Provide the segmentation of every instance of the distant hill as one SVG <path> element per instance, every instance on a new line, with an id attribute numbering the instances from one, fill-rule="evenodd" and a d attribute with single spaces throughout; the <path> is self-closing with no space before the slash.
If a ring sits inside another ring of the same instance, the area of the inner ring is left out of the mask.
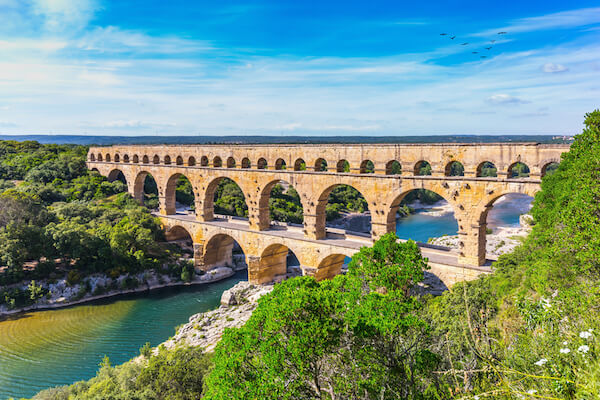
<path id="1" fill-rule="evenodd" d="M 429 136 L 323 136 L 213 136 L 96 136 L 74 135 L 0 135 L 0 139 L 20 141 L 31 140 L 46 144 L 50 143 L 63 144 L 100 145 L 125 144 L 256 144 L 263 143 L 267 144 L 322 143 L 477 143 L 510 142 L 563 143 L 568 142 L 573 138 L 548 135 L 451 135 Z"/>

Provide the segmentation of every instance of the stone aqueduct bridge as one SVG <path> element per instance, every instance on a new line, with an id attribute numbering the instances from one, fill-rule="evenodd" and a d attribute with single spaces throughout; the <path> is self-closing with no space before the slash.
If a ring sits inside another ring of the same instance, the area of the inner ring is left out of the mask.
<path id="1" fill-rule="evenodd" d="M 274 276 L 285 272 L 288 249 L 296 254 L 305 273 L 314 274 L 317 279 L 329 278 L 338 273 L 345 258 L 387 232 L 395 231 L 397 210 L 404 196 L 414 189 L 431 190 L 446 199 L 452 207 L 459 226 L 459 250 L 454 252 L 423 248 L 423 254 L 440 265 L 461 270 L 454 278 L 471 276 L 486 263 L 486 217 L 493 204 L 499 197 L 511 193 L 520 193 L 532 196 L 540 189 L 540 180 L 551 163 L 559 162 L 561 153 L 568 151 L 569 146 L 528 143 L 496 144 L 302 145 L 173 145 L 147 146 L 131 145 L 89 148 L 88 166 L 113 180 L 122 172 L 127 182 L 129 193 L 141 202 L 145 177 L 151 173 L 158 186 L 161 218 L 169 237 L 178 237 L 186 230 L 193 239 L 196 267 L 207 269 L 230 261 L 234 238 L 246 254 L 250 282 L 262 283 L 272 280 Z M 369 238 L 325 228 L 325 210 L 329 194 L 338 185 L 352 185 L 365 197 L 371 214 L 372 231 Z M 269 196 L 274 185 L 283 180 L 292 185 L 300 195 L 304 214 L 303 227 L 284 226 L 271 223 L 269 213 Z M 219 182 L 224 177 L 236 182 L 244 193 L 249 213 L 248 220 L 223 219 L 214 215 L 214 194 Z M 176 182 L 182 174 L 188 178 L 194 190 L 196 216 L 177 214 L 175 206 Z M 531 170 L 529 178 L 510 179 L 509 171 L 517 161 L 526 164 Z M 498 178 L 480 177 L 484 162 L 492 162 L 498 170 Z M 458 161 L 464 166 L 464 176 L 449 176 L 451 163 Z M 432 175 L 418 176 L 423 160 L 432 166 Z M 391 175 L 392 161 L 401 163 L 401 175 Z M 367 160 L 374 164 L 374 173 L 366 173 Z M 322 170 L 323 161 L 327 163 L 327 171 Z M 349 172 L 344 172 L 344 165 L 349 165 Z"/>

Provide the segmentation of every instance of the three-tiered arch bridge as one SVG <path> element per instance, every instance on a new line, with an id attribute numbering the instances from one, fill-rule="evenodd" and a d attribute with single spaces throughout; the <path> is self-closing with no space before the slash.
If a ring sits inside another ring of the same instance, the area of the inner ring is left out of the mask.
<path id="1" fill-rule="evenodd" d="M 422 253 L 430 259 L 433 270 L 449 282 L 474 276 L 486 269 L 486 221 L 488 213 L 496 200 L 505 194 L 518 193 L 533 196 L 540 190 L 541 179 L 549 166 L 560 161 L 561 153 L 568 151 L 569 145 L 526 143 L 502 143 L 498 144 L 356 144 L 314 145 L 125 145 L 105 147 L 90 147 L 87 166 L 114 180 L 122 173 L 126 181 L 129 193 L 136 199 L 143 201 L 145 177 L 150 173 L 158 185 L 159 213 L 168 237 L 177 238 L 187 232 L 194 242 L 194 259 L 197 267 L 205 270 L 230 262 L 234 239 L 242 247 L 248 266 L 249 281 L 264 283 L 285 272 L 287 254 L 290 249 L 298 258 L 305 274 L 314 274 L 317 279 L 329 278 L 340 272 L 344 259 L 387 232 L 395 231 L 397 213 L 404 196 L 416 189 L 426 189 L 436 193 L 448 201 L 458 223 L 459 249 L 453 250 L 422 246 Z M 372 229 L 369 235 L 361 235 L 325 227 L 328 194 L 338 185 L 351 185 L 364 196 L 370 212 Z M 294 186 L 300 197 L 303 209 L 303 226 L 295 226 L 273 223 L 270 218 L 269 203 L 272 188 L 282 180 Z M 233 180 L 243 192 L 248 208 L 248 220 L 242 220 L 222 217 L 214 214 L 215 192 L 220 181 L 226 178 Z M 195 215 L 177 212 L 175 198 L 176 184 L 183 174 L 194 189 Z M 528 177 L 513 177 L 514 166 L 525 164 L 530 171 Z M 464 176 L 451 176 L 455 163 L 463 164 Z M 482 177 L 485 168 L 493 166 L 497 172 L 497 177 Z M 427 163 L 431 166 L 431 175 L 418 175 Z"/>

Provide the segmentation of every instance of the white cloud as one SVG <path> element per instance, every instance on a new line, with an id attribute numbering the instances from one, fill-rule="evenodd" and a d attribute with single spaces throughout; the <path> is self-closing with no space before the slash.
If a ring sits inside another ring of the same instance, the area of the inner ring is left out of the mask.
<path id="1" fill-rule="evenodd" d="M 44 18 L 44 25 L 47 30 L 54 32 L 58 32 L 73 29 L 77 30 L 86 26 L 93 17 L 95 12 L 99 9 L 98 3 L 94 0 L 32 0 L 32 9 L 33 13 Z"/>
<path id="2" fill-rule="evenodd" d="M 85 71 L 78 75 L 78 79 L 85 82 L 103 86 L 108 86 L 121 84 L 123 82 L 115 75 L 110 73 L 104 72 L 95 72 Z"/>
<path id="3" fill-rule="evenodd" d="M 545 30 L 578 27 L 600 23 L 600 7 L 586 8 L 571 10 L 533 17 L 517 19 L 510 24 L 502 27 L 488 30 L 479 33 L 474 36 L 486 36 L 495 35 L 501 31 L 506 31 L 510 34 Z"/>
<path id="4" fill-rule="evenodd" d="M 522 104 L 529 103 L 517 97 L 516 97 L 506 94 L 496 94 L 487 98 L 487 101 L 494 104 Z"/>
<path id="5" fill-rule="evenodd" d="M 543 72 L 550 73 L 557 73 L 569 71 L 567 67 L 561 64 L 549 63 L 545 63 L 542 67 Z"/>

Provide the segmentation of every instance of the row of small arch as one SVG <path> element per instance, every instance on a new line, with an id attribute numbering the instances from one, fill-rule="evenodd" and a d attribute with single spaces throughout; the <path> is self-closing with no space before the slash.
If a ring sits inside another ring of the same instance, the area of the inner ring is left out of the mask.
<path id="1" fill-rule="evenodd" d="M 123 155 L 122 160 L 120 154 L 115 154 L 113 159 L 108 152 L 104 157 L 100 152 L 97 156 L 92 153 L 89 160 L 93 162 L 97 161 L 135 163 L 140 163 L 140 159 L 138 155 L 134 155 L 130 158 L 127 154 Z M 203 167 L 211 166 L 218 168 L 236 168 L 237 164 L 233 157 L 228 157 L 225 162 L 218 156 L 214 157 L 211 164 L 207 156 L 202 156 L 199 165 Z M 445 176 L 459 175 L 463 175 L 465 167 L 458 161 L 451 161 L 445 166 Z M 477 177 L 486 176 L 483 173 L 484 169 L 494 170 L 493 174 L 488 176 L 496 176 L 496 167 L 491 161 L 484 161 L 478 165 L 476 173 Z M 401 164 L 396 160 L 392 160 L 386 163 L 385 173 L 389 175 L 401 173 Z M 363 160 L 358 171 L 361 174 L 374 172 L 374 163 L 370 160 Z M 197 166 L 197 159 L 191 155 L 187 160 L 185 165 L 183 157 L 177 156 L 173 164 L 178 165 Z M 350 165 L 347 160 L 343 159 L 337 162 L 335 168 L 335 172 L 351 172 Z M 427 161 L 422 160 L 415 163 L 413 171 L 414 175 L 428 175 L 422 172 L 423 168 L 431 165 Z M 312 170 L 317 171 L 328 171 L 328 166 L 326 160 L 322 158 L 318 158 L 315 162 Z M 141 164 L 161 164 L 159 155 L 154 155 L 151 162 L 149 156 L 145 155 L 141 158 Z M 293 171 L 299 171 L 306 170 L 307 166 L 304 160 L 300 158 L 294 162 Z M 275 161 L 274 170 L 283 170 L 287 169 L 286 163 L 281 157 Z M 255 165 L 257 169 L 267 169 L 268 163 L 265 158 L 260 158 Z M 246 157 L 242 159 L 241 168 L 248 169 L 252 167 L 250 159 Z M 163 160 L 163 165 L 172 165 L 173 161 L 170 156 L 166 155 Z M 545 175 L 546 170 L 549 165 L 557 163 L 554 161 L 550 161 L 542 167 L 541 176 Z M 515 162 L 509 166 L 508 170 L 509 176 L 515 166 L 523 163 L 519 162 Z M 456 174 L 457 169 L 463 173 Z M 452 168 L 457 165 L 461 168 Z M 530 169 L 525 165 L 527 172 Z"/>

